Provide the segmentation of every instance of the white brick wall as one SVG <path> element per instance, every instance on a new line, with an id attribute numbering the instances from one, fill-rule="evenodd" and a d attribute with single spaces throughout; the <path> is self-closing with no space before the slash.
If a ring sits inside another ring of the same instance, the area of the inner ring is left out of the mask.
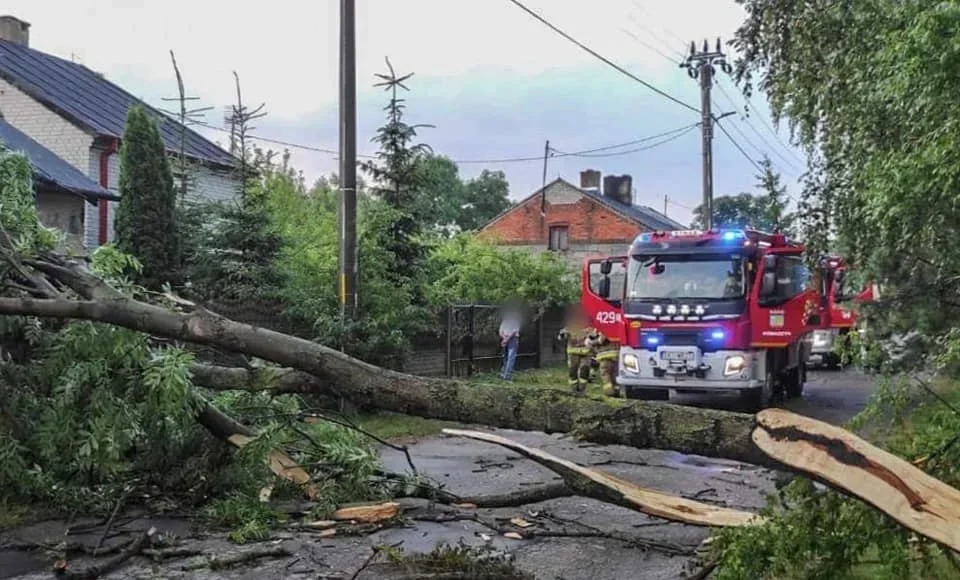
<path id="1" fill-rule="evenodd" d="M 0 78 L 0 113 L 6 121 L 81 171 L 87 172 L 89 168 L 88 159 L 90 149 L 93 143 L 93 136 L 76 126 L 4 80 Z"/>
<path id="2" fill-rule="evenodd" d="M 94 137 L 0 78 L 0 112 L 5 120 L 66 161 L 85 173 L 95 182 L 100 183 L 100 160 L 103 149 L 94 146 Z M 193 194 L 198 197 L 218 201 L 232 200 L 237 194 L 239 183 L 230 173 L 199 166 L 196 172 L 196 183 Z M 83 243 L 89 250 L 99 245 L 99 207 L 84 202 L 84 222 Z M 107 188 L 118 195 L 119 165 L 119 153 L 114 153 L 109 158 Z M 108 242 L 114 241 L 114 230 L 113 225 L 116 202 L 108 202 Z"/>
<path id="3" fill-rule="evenodd" d="M 239 184 L 230 172 L 219 171 L 206 167 L 196 167 L 195 172 L 195 184 L 193 192 L 194 197 L 216 201 L 226 201 L 236 197 Z M 98 244 L 99 236 L 99 208 L 87 205 L 84 240 L 87 247 L 94 248 Z M 119 153 L 114 153 L 109 158 L 108 169 L 108 189 L 119 195 L 118 185 L 119 181 L 120 159 Z M 91 148 L 89 158 L 89 174 L 99 180 L 99 171 L 102 149 Z M 115 237 L 114 226 L 114 218 L 117 202 L 107 202 L 109 215 L 108 220 L 109 228 L 107 236 L 108 242 L 113 242 Z M 175 159 L 171 158 L 171 164 L 175 163 Z"/>

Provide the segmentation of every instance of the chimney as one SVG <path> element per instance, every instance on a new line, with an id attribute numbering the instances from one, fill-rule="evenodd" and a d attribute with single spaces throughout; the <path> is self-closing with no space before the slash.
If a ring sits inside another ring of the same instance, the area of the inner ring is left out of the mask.
<path id="1" fill-rule="evenodd" d="M 613 175 L 604 176 L 603 183 L 603 195 L 626 205 L 632 205 L 632 177 L 628 175 L 619 176 Z"/>
<path id="2" fill-rule="evenodd" d="M 621 178 L 618 192 L 620 200 L 627 205 L 633 205 L 633 197 L 632 176 L 628 174 L 624 174 Z"/>
<path id="3" fill-rule="evenodd" d="M 25 47 L 29 47 L 29 32 L 30 24 L 9 15 L 0 16 L 0 40 L 6 40 L 20 45 Z"/>
<path id="4" fill-rule="evenodd" d="M 580 172 L 580 188 L 586 190 L 594 190 L 600 193 L 601 179 L 601 172 L 593 169 L 588 169 Z"/>

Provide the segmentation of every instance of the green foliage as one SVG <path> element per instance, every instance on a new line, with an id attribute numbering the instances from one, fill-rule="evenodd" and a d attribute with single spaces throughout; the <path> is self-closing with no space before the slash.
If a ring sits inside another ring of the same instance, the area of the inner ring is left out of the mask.
<path id="1" fill-rule="evenodd" d="M 362 168 L 375 180 L 371 192 L 387 206 L 390 221 L 388 226 L 369 230 L 366 235 L 375 239 L 374 243 L 384 248 L 391 257 L 382 267 L 386 278 L 397 287 L 409 287 L 414 294 L 415 302 L 420 303 L 416 274 L 422 266 L 427 250 L 421 235 L 423 231 L 422 215 L 416 214 L 417 210 L 427 212 L 433 209 L 427 204 L 418 204 L 426 178 L 423 163 L 430 149 L 426 144 L 416 143 L 418 129 L 429 125 L 410 125 L 404 121 L 405 100 L 398 97 L 398 90 L 409 90 L 404 84 L 414 73 L 398 77 L 387 59 L 389 73 L 376 75 L 383 81 L 374 86 L 381 86 L 392 95 L 387 106 L 387 122 L 377 130 L 373 140 L 379 147 L 374 161 L 360 163 Z"/>
<path id="2" fill-rule="evenodd" d="M 241 544 L 253 541 L 262 541 L 269 537 L 271 528 L 284 521 L 286 517 L 268 504 L 260 501 L 258 497 L 233 493 L 225 498 L 212 502 L 204 507 L 200 515 L 206 524 L 215 527 L 233 529 L 228 536 L 231 541 Z"/>
<path id="3" fill-rule="evenodd" d="M 435 275 L 427 291 L 431 302 L 436 307 L 462 303 L 501 303 L 517 297 L 536 307 L 543 308 L 577 301 L 579 290 L 578 280 L 565 263 L 553 253 L 534 254 L 517 250 L 502 248 L 463 234 L 437 247 L 431 257 L 430 271 Z"/>
<path id="4" fill-rule="evenodd" d="M 766 156 L 761 162 L 762 173 L 756 176 L 758 194 L 742 193 L 735 195 L 721 196 L 714 199 L 713 210 L 713 227 L 750 227 L 764 231 L 782 231 L 792 236 L 795 216 L 786 212 L 787 200 L 786 188 L 781 183 L 781 176 L 773 170 L 772 162 Z M 693 211 L 694 218 L 691 227 L 696 228 L 704 228 L 703 206 L 699 205 Z"/>
<path id="5" fill-rule="evenodd" d="M 515 567 L 508 555 L 498 552 L 489 546 L 477 547 L 468 546 L 462 543 L 456 545 L 442 544 L 429 553 L 406 555 L 402 550 L 390 547 L 380 549 L 386 554 L 389 561 L 394 567 L 416 577 L 445 577 L 468 578 L 475 580 L 532 580 L 534 576 Z"/>
<path id="6" fill-rule="evenodd" d="M 509 199 L 509 185 L 503 171 L 492 171 L 484 169 L 478 176 L 469 180 L 465 184 L 464 198 L 456 222 L 461 231 L 476 231 L 485 225 L 491 220 L 511 207 L 512 203 Z"/>
<path id="7" fill-rule="evenodd" d="M 785 487 L 764 511 L 770 520 L 761 526 L 727 529 L 718 534 L 714 548 L 719 559 L 718 579 L 765 578 L 812 580 L 855 577 L 865 561 L 870 560 L 871 577 L 896 579 L 960 577 L 945 565 L 945 556 L 934 543 L 919 538 L 875 509 L 860 501 L 831 490 L 818 489 L 806 479 L 798 479 Z M 885 383 L 861 415 L 854 420 L 853 428 L 867 428 L 878 436 L 886 450 L 909 460 L 923 459 L 922 465 L 932 475 L 953 486 L 960 485 L 960 447 L 954 438 L 960 430 L 960 416 L 934 397 L 920 393 L 910 381 Z M 960 401 L 960 390 L 954 385 L 940 393 L 955 405 Z"/>
<path id="8" fill-rule="evenodd" d="M 176 286 L 182 282 L 181 244 L 177 220 L 177 195 L 174 189 L 172 174 L 165 147 L 156 122 L 144 107 L 136 106 L 129 110 L 120 153 L 120 168 L 119 187 L 121 199 L 116 212 L 115 223 L 116 241 L 120 250 L 137 258 L 144 265 L 137 281 L 149 289 L 158 290 L 165 282 Z"/>
<path id="9" fill-rule="evenodd" d="M 768 2 L 764 0 L 739 0 L 747 8 L 747 18 L 737 35 L 735 45 L 742 54 L 737 73 L 748 92 L 757 87 L 766 93 L 776 114 L 789 120 L 796 140 L 807 149 L 811 159 L 800 210 L 804 215 L 806 238 L 818 250 L 827 249 L 835 236 L 838 248 L 864 273 L 885 285 L 884 332 L 890 334 L 914 329 L 932 336 L 958 325 L 960 305 L 955 297 L 960 289 L 960 253 L 951 251 L 960 232 L 957 185 L 960 180 L 960 151 L 955 144 L 960 112 L 952 104 L 960 85 L 960 48 L 954 40 L 960 32 L 960 9 L 955 2 L 903 2 L 892 0 L 844 0 L 836 2 Z"/>
<path id="10" fill-rule="evenodd" d="M 484 170 L 475 178 L 465 181 L 460 178 L 458 165 L 443 155 L 427 155 L 420 161 L 420 168 L 423 173 L 423 183 L 415 204 L 415 214 L 426 227 L 443 231 L 476 231 L 509 207 L 509 185 L 503 172 Z"/>
<path id="11" fill-rule="evenodd" d="M 61 242 L 62 236 L 57 232 L 41 225 L 37 212 L 33 188 L 32 169 L 30 163 L 23 155 L 9 151 L 0 144 L 0 209 L 0 219 L 18 252 L 27 255 L 54 248 Z"/>

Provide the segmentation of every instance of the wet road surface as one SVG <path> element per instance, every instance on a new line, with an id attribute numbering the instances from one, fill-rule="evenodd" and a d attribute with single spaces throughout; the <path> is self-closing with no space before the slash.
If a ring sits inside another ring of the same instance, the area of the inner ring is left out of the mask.
<path id="1" fill-rule="evenodd" d="M 802 398 L 787 401 L 780 406 L 795 412 L 838 425 L 843 425 L 864 408 L 874 388 L 873 378 L 853 369 L 841 371 L 809 371 Z M 671 402 L 684 405 L 701 406 L 734 411 L 743 411 L 737 394 L 709 396 L 703 395 L 684 395 L 671 397 Z"/>

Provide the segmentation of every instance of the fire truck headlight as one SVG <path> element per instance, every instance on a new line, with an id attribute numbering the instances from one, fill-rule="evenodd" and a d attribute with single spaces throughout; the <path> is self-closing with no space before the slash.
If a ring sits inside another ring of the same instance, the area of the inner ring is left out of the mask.
<path id="1" fill-rule="evenodd" d="M 639 361 L 638 357 L 632 354 L 625 354 L 622 359 L 622 364 L 623 368 L 631 372 L 635 373 L 639 373 Z"/>
<path id="2" fill-rule="evenodd" d="M 746 360 L 743 356 L 735 355 L 726 358 L 724 365 L 724 370 L 723 372 L 724 376 L 728 376 L 738 374 L 746 368 Z"/>
<path id="3" fill-rule="evenodd" d="M 695 314 L 699 316 L 703 316 L 705 313 L 705 309 L 703 305 L 696 305 L 695 310 L 694 309 Z"/>
<path id="4" fill-rule="evenodd" d="M 658 304 L 659 305 L 656 305 L 652 306 L 652 314 L 654 315 L 658 315 L 662 314 L 662 306 Z"/>
<path id="5" fill-rule="evenodd" d="M 668 305 L 666 310 L 667 314 L 672 315 L 676 314 L 677 310 L 677 306 L 673 304 L 669 304 L 671 305 Z"/>
<path id="6" fill-rule="evenodd" d="M 814 346 L 821 347 L 825 347 L 830 345 L 831 339 L 831 333 L 828 331 L 814 331 L 813 336 L 813 342 Z"/>

